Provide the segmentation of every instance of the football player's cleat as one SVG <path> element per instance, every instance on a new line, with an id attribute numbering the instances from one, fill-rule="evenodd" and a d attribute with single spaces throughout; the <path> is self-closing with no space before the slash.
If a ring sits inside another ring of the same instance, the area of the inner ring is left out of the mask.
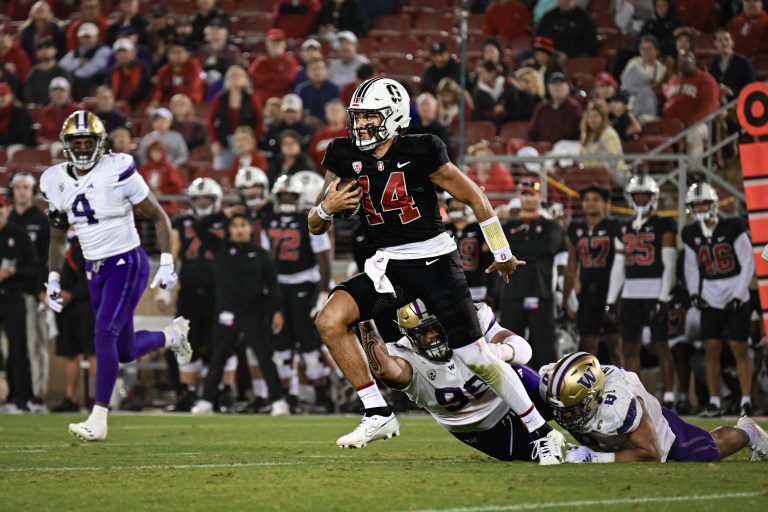
<path id="1" fill-rule="evenodd" d="M 339 438 L 336 443 L 340 448 L 360 448 L 374 441 L 395 437 L 400 434 L 400 427 L 399 422 L 393 413 L 387 416 L 378 415 L 368 416 L 364 416 L 356 429 L 352 432 Z"/>
<path id="2" fill-rule="evenodd" d="M 184 366 L 190 363 L 193 353 L 191 346 L 188 340 L 189 324 L 189 320 L 183 317 L 176 317 L 169 326 L 163 330 L 170 336 L 171 340 L 169 347 L 174 354 L 179 366 Z"/>
<path id="3" fill-rule="evenodd" d="M 288 403 L 285 399 L 280 399 L 275 401 L 271 404 L 270 415 L 273 416 L 289 416 L 291 413 L 290 407 Z"/>
<path id="4" fill-rule="evenodd" d="M 751 461 L 756 461 L 760 459 L 768 460 L 768 434 L 751 418 L 744 416 L 738 420 L 736 427 L 741 429 L 748 433 L 750 439 L 750 443 L 748 446 L 753 453 L 752 454 Z"/>
<path id="5" fill-rule="evenodd" d="M 74 423 L 69 425 L 69 433 L 83 441 L 98 441 L 105 440 L 107 436 L 107 424 L 89 420 L 81 423 Z"/>
<path id="6" fill-rule="evenodd" d="M 566 444 L 566 440 L 563 434 L 557 430 L 552 429 L 547 435 L 533 441 L 533 448 L 531 458 L 532 460 L 539 459 L 539 465 L 553 465 L 563 463 L 562 451 Z"/>
<path id="7" fill-rule="evenodd" d="M 709 403 L 707 407 L 698 414 L 698 417 L 705 418 L 716 418 L 722 416 L 722 412 L 719 406 Z"/>
<path id="8" fill-rule="evenodd" d="M 209 401 L 201 399 L 197 401 L 191 409 L 191 413 L 194 415 L 208 415 L 213 414 L 214 410 L 213 409 L 213 404 Z"/>
<path id="9" fill-rule="evenodd" d="M 560 359 L 552 368 L 547 379 L 546 394 L 546 401 L 552 407 L 556 422 L 568 429 L 579 428 L 589 422 L 595 414 L 599 405 L 599 399 L 605 385 L 605 377 L 599 362 L 595 356 L 586 352 L 575 352 Z"/>
<path id="10" fill-rule="evenodd" d="M 384 142 L 395 137 L 400 131 L 406 129 L 410 124 L 410 98 L 408 93 L 402 85 L 396 81 L 389 78 L 377 77 L 362 82 L 353 93 L 348 110 L 351 121 L 350 131 L 357 147 L 364 152 L 372 150 Z M 379 119 L 378 125 L 370 122 L 370 115 L 377 115 Z"/>

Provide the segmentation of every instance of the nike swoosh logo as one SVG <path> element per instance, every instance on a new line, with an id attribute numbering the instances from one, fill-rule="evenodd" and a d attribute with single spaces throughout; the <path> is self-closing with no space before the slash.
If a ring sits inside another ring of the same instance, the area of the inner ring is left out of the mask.
<path id="1" fill-rule="evenodd" d="M 430 265 L 438 261 L 440 259 L 433 259 L 435 260 L 427 261 L 426 260 L 426 265 Z"/>
<path id="2" fill-rule="evenodd" d="M 398 169 L 404 167 L 412 162 L 410 161 L 409 161 L 402 163 L 398 162 L 396 166 L 397 166 Z"/>
<path id="3" fill-rule="evenodd" d="M 720 242 L 724 241 L 726 237 L 724 236 L 722 236 L 717 238 L 717 241 Z"/>
<path id="4" fill-rule="evenodd" d="M 297 293 L 297 297 L 303 297 L 307 296 L 309 292 L 305 291 L 301 291 Z"/>

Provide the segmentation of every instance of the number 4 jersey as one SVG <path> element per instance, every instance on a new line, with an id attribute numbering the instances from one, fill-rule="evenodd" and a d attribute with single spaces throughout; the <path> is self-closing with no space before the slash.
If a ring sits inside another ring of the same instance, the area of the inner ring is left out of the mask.
<path id="1" fill-rule="evenodd" d="M 57 164 L 46 170 L 40 180 L 41 191 L 51 211 L 65 212 L 70 225 L 74 227 L 81 244 L 85 260 L 96 261 L 127 252 L 139 246 L 140 240 L 134 223 L 133 206 L 144 200 L 149 192 L 149 188 L 138 173 L 133 158 L 129 155 L 121 153 L 110 153 L 100 158 L 97 164 L 86 175 L 78 176 L 73 167 L 66 163 Z"/>

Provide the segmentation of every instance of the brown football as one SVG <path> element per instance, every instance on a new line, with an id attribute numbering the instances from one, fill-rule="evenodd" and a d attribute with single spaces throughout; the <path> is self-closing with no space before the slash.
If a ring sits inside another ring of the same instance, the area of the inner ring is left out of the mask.
<path id="1" fill-rule="evenodd" d="M 353 208 L 351 208 L 335 213 L 334 216 L 335 219 L 347 220 L 352 218 L 358 211 L 360 207 L 360 202 Z M 341 178 L 339 182 L 336 187 L 336 190 L 343 190 L 348 187 L 351 182 L 352 186 L 349 191 L 355 191 L 359 186 L 356 180 Z"/>

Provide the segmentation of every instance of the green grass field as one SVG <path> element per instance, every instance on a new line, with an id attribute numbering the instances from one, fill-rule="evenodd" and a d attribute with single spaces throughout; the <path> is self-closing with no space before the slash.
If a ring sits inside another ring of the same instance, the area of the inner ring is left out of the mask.
<path id="1" fill-rule="evenodd" d="M 593 509 L 673 511 L 762 511 L 768 508 L 768 462 L 750 463 L 747 449 L 719 464 L 601 464 L 543 467 L 528 463 L 499 463 L 463 445 L 425 416 L 401 417 L 401 437 L 374 443 L 360 450 L 341 450 L 334 446 L 335 438 L 357 426 L 358 416 L 301 417 L 124 415 L 112 415 L 107 442 L 85 444 L 68 435 L 66 425 L 84 415 L 38 415 L 0 416 L 0 510 L 5 511 L 176 511 L 273 511 L 441 511 L 588 510 Z M 726 420 L 699 422 L 705 428 L 734 423 Z"/>

